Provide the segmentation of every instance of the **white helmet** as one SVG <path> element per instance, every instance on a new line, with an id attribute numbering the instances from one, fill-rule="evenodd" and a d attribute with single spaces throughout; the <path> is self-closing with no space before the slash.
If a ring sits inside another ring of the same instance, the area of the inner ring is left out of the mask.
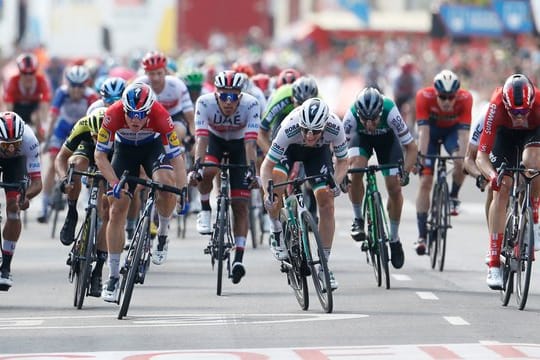
<path id="1" fill-rule="evenodd" d="M 318 98 L 312 98 L 305 101 L 302 105 L 300 123 L 300 127 L 308 130 L 319 131 L 324 129 L 327 121 L 329 117 L 329 108 L 327 104 Z"/>
<path id="2" fill-rule="evenodd" d="M 447 69 L 443 70 L 434 77 L 434 87 L 439 94 L 453 94 L 457 92 L 460 87 L 460 82 L 456 74 L 450 70 Z"/>
<path id="3" fill-rule="evenodd" d="M 245 81 L 244 74 L 230 70 L 225 70 L 227 71 L 222 71 L 215 76 L 214 86 L 218 89 L 229 89 L 242 90 Z"/>
<path id="4" fill-rule="evenodd" d="M 71 67 L 67 70 L 65 75 L 70 84 L 84 84 L 89 78 L 89 73 L 88 69 L 84 66 L 80 66 L 76 65 Z"/>
<path id="5" fill-rule="evenodd" d="M 314 78 L 309 76 L 302 76 L 294 81 L 292 85 L 292 94 L 294 99 L 297 104 L 303 104 L 307 99 L 316 97 L 318 94 L 318 87 L 316 82 Z"/>
<path id="6" fill-rule="evenodd" d="M 24 132 L 25 123 L 19 115 L 15 113 L 10 111 L 0 112 L 0 141 L 16 141 L 21 140 Z"/>

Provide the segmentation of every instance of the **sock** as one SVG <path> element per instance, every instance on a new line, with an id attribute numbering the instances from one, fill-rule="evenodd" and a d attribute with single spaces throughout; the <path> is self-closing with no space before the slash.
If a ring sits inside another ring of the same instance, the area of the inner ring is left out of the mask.
<path id="1" fill-rule="evenodd" d="M 275 233 L 278 233 L 282 231 L 282 227 L 281 222 L 277 219 L 270 218 L 271 222 L 270 226 L 270 230 Z"/>
<path id="2" fill-rule="evenodd" d="M 330 255 L 331 253 L 331 248 L 323 248 L 323 252 L 325 257 L 326 257 L 327 263 L 329 260 Z"/>
<path id="3" fill-rule="evenodd" d="M 11 271 L 10 265 L 11 265 L 12 258 L 15 250 L 16 245 L 15 241 L 6 240 L 4 239 L 2 243 L 2 262 L 1 269 L 8 270 L 6 271 Z"/>
<path id="4" fill-rule="evenodd" d="M 112 253 L 108 255 L 109 275 L 111 277 L 119 278 L 120 276 L 120 261 L 121 255 L 120 253 L 116 253 L 112 254 Z"/>
<path id="5" fill-rule="evenodd" d="M 427 213 L 417 213 L 417 223 L 419 235 L 419 238 L 427 239 L 427 217 L 428 217 Z"/>
<path id="6" fill-rule="evenodd" d="M 246 240 L 245 237 L 235 237 L 236 245 L 235 255 L 233 263 L 234 262 L 242 262 L 243 258 L 245 243 Z M 243 243 L 244 245 L 240 247 L 238 244 L 239 240 L 241 242 L 242 240 L 243 238 Z"/>
<path id="7" fill-rule="evenodd" d="M 395 242 L 399 241 L 399 237 L 398 233 L 400 222 L 395 220 L 391 220 L 390 218 L 390 242 Z"/>
<path id="8" fill-rule="evenodd" d="M 210 195 L 209 193 L 207 194 L 200 194 L 201 208 L 204 211 L 209 211 L 211 210 L 210 201 Z"/>
<path id="9" fill-rule="evenodd" d="M 502 242 L 503 237 L 503 233 L 494 233 L 496 234 L 491 234 L 490 241 L 490 256 L 489 267 L 496 267 L 500 266 L 500 250 Z"/>
<path id="10" fill-rule="evenodd" d="M 97 274 L 96 273 L 101 275 L 102 273 L 103 266 L 106 260 L 107 260 L 108 254 L 106 251 L 98 250 L 96 251 L 97 257 L 96 264 L 93 271 L 93 274 Z"/>
<path id="11" fill-rule="evenodd" d="M 158 236 L 166 236 L 168 232 L 168 229 L 170 217 L 166 217 L 158 214 L 159 223 L 158 232 Z"/>
<path id="12" fill-rule="evenodd" d="M 42 215 L 43 215 L 47 214 L 49 205 L 49 194 L 42 192 Z"/>
<path id="13" fill-rule="evenodd" d="M 362 204 L 357 204 L 353 203 L 352 205 L 353 209 L 354 217 L 357 219 L 363 220 L 362 209 Z"/>
<path id="14" fill-rule="evenodd" d="M 452 198 L 458 198 L 458 194 L 461 186 L 461 184 L 457 184 L 454 180 L 452 183 L 451 191 L 449 196 Z"/>

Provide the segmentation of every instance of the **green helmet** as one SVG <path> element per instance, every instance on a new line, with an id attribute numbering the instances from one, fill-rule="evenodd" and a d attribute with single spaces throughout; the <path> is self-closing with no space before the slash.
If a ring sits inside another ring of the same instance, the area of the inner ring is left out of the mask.
<path id="1" fill-rule="evenodd" d="M 182 79 L 185 83 L 188 88 L 188 89 L 192 90 L 201 89 L 204 81 L 204 75 L 202 71 L 198 69 L 194 68 L 185 71 L 182 76 Z"/>
<path id="2" fill-rule="evenodd" d="M 99 107 L 92 111 L 90 115 L 89 114 L 87 118 L 88 120 L 88 126 L 92 135 L 97 135 L 98 132 L 102 124 L 107 108 L 105 107 Z"/>

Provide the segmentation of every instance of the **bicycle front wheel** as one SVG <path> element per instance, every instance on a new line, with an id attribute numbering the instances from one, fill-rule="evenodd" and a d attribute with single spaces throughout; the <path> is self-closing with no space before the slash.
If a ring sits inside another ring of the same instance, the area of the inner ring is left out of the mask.
<path id="1" fill-rule="evenodd" d="M 75 284 L 76 300 L 77 298 L 76 305 L 77 309 L 81 309 L 83 305 L 86 296 L 90 281 L 90 277 L 93 259 L 94 249 L 96 243 L 95 239 L 96 235 L 96 223 L 97 213 L 95 208 L 91 208 L 89 216 L 85 220 L 80 242 L 79 245 L 79 254 L 80 258 L 78 259 L 79 271 L 76 272 Z"/>
<path id="2" fill-rule="evenodd" d="M 377 259 L 379 263 L 378 265 L 379 273 L 383 278 L 384 276 L 386 290 L 390 288 L 389 260 L 388 249 L 388 237 L 385 230 L 383 212 L 382 214 L 383 208 L 381 199 L 379 193 L 375 193 L 373 197 L 373 203 L 375 211 L 375 216 L 376 222 L 375 226 L 377 238 L 378 254 Z M 380 282 L 382 285 L 382 279 L 380 275 Z"/>
<path id="3" fill-rule="evenodd" d="M 226 209 L 227 205 L 222 198 L 218 206 L 219 210 L 218 212 L 218 216 L 216 220 L 217 225 L 214 234 L 211 236 L 215 236 L 213 240 L 215 245 L 217 248 L 217 280 L 216 293 L 219 297 L 222 293 L 223 270 L 225 259 L 225 238 L 227 230 L 226 228 L 227 224 L 227 216 Z"/>
<path id="4" fill-rule="evenodd" d="M 331 313 L 333 309 L 333 299 L 330 281 L 329 271 L 327 262 L 318 228 L 312 216 L 308 211 L 302 212 L 301 225 L 301 232 L 306 259 L 309 266 L 312 278 L 316 292 L 324 312 Z"/>
<path id="5" fill-rule="evenodd" d="M 289 256 L 289 260 L 291 267 L 287 269 L 287 274 L 289 286 L 292 288 L 296 299 L 302 310 L 308 310 L 309 306 L 309 295 L 307 281 L 307 277 L 309 272 L 306 259 L 299 240 L 291 231 L 287 223 L 287 213 L 285 209 L 282 209 L 280 215 L 280 220 L 282 224 L 283 242 L 284 240 Z"/>
<path id="6" fill-rule="evenodd" d="M 446 248 L 447 229 L 449 228 L 450 224 L 450 203 L 448 186 L 446 182 L 441 184 L 440 191 L 438 199 L 438 210 L 439 220 L 437 226 L 437 235 L 436 239 L 437 245 L 437 252 L 436 257 L 438 270 L 442 272 L 444 268 Z"/>
<path id="7" fill-rule="evenodd" d="M 257 248 L 259 238 L 258 231 L 259 226 L 258 221 L 259 217 L 258 214 L 260 210 L 256 205 L 253 200 L 253 195 L 249 206 L 249 229 L 250 235 L 252 242 L 252 246 L 254 249 Z"/>
<path id="8" fill-rule="evenodd" d="M 523 310 L 526 304 L 528 296 L 532 268 L 532 264 L 534 259 L 534 235 L 532 209 L 529 206 L 522 215 L 519 227 L 517 243 L 519 254 L 517 254 L 516 287 L 516 298 L 519 310 Z"/>
<path id="9" fill-rule="evenodd" d="M 427 240 L 428 244 L 428 250 L 430 258 L 430 264 L 432 269 L 435 269 L 437 261 L 438 245 L 438 234 L 440 225 L 439 208 L 440 201 L 441 197 L 439 184 L 435 184 L 433 189 L 430 210 L 428 224 Z"/>
<path id="10" fill-rule="evenodd" d="M 145 215 L 141 227 L 137 229 L 137 232 L 133 239 L 133 246 L 127 254 L 126 265 L 127 269 L 124 269 L 124 273 L 122 274 L 121 291 L 123 294 L 120 310 L 118 314 L 118 319 L 120 320 L 127 315 L 134 288 L 134 285 L 138 275 L 146 239 L 149 235 L 149 217 Z"/>
<path id="11" fill-rule="evenodd" d="M 513 291 L 514 277 L 514 271 L 512 267 L 512 261 L 515 261 L 512 257 L 514 248 L 514 228 L 512 210 L 507 214 L 500 259 L 500 266 L 502 271 L 503 283 L 503 287 L 500 293 L 502 305 L 507 306 Z"/>

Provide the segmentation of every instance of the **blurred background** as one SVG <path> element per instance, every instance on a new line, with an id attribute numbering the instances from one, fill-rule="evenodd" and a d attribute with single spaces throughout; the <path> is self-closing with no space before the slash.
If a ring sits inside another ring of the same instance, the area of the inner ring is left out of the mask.
<path id="1" fill-rule="evenodd" d="M 42 70 L 52 77 L 70 63 L 85 63 L 96 77 L 113 71 L 137 72 L 141 57 L 149 50 L 161 50 L 173 60 L 179 72 L 186 68 L 201 68 L 208 76 L 236 62 L 249 62 L 259 72 L 275 75 L 285 68 L 292 67 L 313 75 L 319 80 L 321 93 L 341 116 L 364 85 L 375 84 L 391 97 L 396 93 L 396 79 L 404 73 L 414 73 L 421 86 L 431 85 L 433 76 L 443 68 L 450 68 L 460 76 L 464 88 L 473 92 L 477 106 L 488 99 L 491 93 L 512 72 L 524 72 L 537 84 L 540 79 L 540 41 L 537 22 L 540 16 L 540 0 L 527 1 L 519 0 L 468 1 L 384 0 L 0 0 L 0 55 L 3 79 L 17 71 L 12 59 L 24 51 L 32 51 L 38 56 Z"/>

